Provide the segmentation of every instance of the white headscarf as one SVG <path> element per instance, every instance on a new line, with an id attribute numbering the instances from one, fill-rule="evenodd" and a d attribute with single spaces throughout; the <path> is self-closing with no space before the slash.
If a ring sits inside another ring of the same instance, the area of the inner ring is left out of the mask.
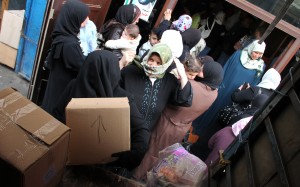
<path id="1" fill-rule="evenodd" d="M 167 44 L 171 49 L 173 56 L 178 58 L 179 57 L 181 56 L 183 50 L 183 46 L 182 37 L 179 31 L 173 30 L 167 30 L 165 31 L 164 31 L 161 38 L 160 43 Z"/>
<path id="2" fill-rule="evenodd" d="M 266 45 L 263 41 L 262 44 L 260 44 L 257 42 L 260 40 L 256 40 L 252 42 L 248 47 L 244 48 L 242 52 L 240 57 L 241 63 L 246 69 L 255 69 L 259 72 L 262 72 L 264 67 L 264 62 L 261 58 L 265 50 L 266 46 Z M 253 60 L 251 58 L 251 54 L 254 50 L 256 52 L 261 52 L 262 54 L 259 59 Z"/>
<path id="3" fill-rule="evenodd" d="M 281 76 L 274 68 L 270 68 L 263 76 L 261 81 L 257 86 L 262 88 L 271 89 L 275 90 L 278 86 L 279 85 L 281 80 Z"/>

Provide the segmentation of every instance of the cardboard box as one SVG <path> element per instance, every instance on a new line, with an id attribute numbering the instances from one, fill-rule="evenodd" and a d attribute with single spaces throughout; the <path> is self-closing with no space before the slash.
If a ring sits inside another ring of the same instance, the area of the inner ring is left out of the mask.
<path id="1" fill-rule="evenodd" d="M 111 154 L 122 151 L 130 150 L 130 110 L 127 98 L 76 98 L 71 100 L 66 108 L 66 123 L 71 129 L 70 143 L 69 147 L 68 160 L 68 165 L 74 165 L 97 164 L 105 163 L 112 161 Z"/>
<path id="2" fill-rule="evenodd" d="M 15 68 L 17 53 L 17 49 L 11 47 L 1 42 L 0 43 L 0 63 L 8 66 L 14 69 Z"/>
<path id="3" fill-rule="evenodd" d="M 0 91 L 0 186 L 23 186 L 27 187 L 48 186 L 56 186 L 61 180 L 67 158 L 67 152 L 69 140 L 70 129 L 55 119 L 50 115 L 33 103 L 11 88 L 8 88 Z"/>
<path id="4" fill-rule="evenodd" d="M 4 10 L 3 19 L 1 25 L 0 41 L 16 49 L 18 49 L 19 42 L 21 34 L 23 23 L 24 16 L 25 10 Z"/>

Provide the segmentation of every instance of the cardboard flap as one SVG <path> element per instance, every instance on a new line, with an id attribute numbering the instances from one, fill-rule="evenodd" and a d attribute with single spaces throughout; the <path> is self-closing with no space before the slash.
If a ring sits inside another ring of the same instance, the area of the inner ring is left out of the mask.
<path id="1" fill-rule="evenodd" d="M 128 103 L 128 98 L 124 97 L 120 98 L 73 98 L 69 103 L 67 107 L 68 108 L 76 109 L 85 108 L 99 108 L 100 105 L 102 109 L 103 108 L 128 108 L 129 104 Z"/>
<path id="2" fill-rule="evenodd" d="M 0 91 L 0 113 L 2 113 L 9 117 L 11 121 L 19 126 L 30 134 L 34 137 L 39 139 L 48 145 L 52 144 L 63 134 L 70 129 L 68 127 L 61 123 L 39 107 L 27 99 L 22 96 L 21 94 L 10 88 Z"/>
<path id="3" fill-rule="evenodd" d="M 35 161 L 37 160 L 48 151 L 48 147 L 42 142 L 35 139 L 29 134 L 22 129 L 10 120 L 10 118 L 2 113 L 0 113 L 0 122 L 1 120 L 0 129 L 1 127 L 0 136 L 0 155 L 1 159 L 5 160 L 19 170 L 23 172 Z"/>

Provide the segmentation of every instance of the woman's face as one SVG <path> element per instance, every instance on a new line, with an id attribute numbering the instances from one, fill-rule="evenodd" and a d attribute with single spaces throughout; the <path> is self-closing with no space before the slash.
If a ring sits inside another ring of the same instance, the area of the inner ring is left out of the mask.
<path id="1" fill-rule="evenodd" d="M 87 17 L 81 24 L 81 28 L 86 26 L 87 23 L 89 19 L 89 17 Z"/>
<path id="2" fill-rule="evenodd" d="M 148 65 L 151 66 L 157 66 L 162 65 L 162 62 L 160 56 L 159 56 L 156 54 L 152 54 L 149 58 L 147 62 Z"/>
<path id="3" fill-rule="evenodd" d="M 252 51 L 250 56 L 251 56 L 252 61 L 253 60 L 256 60 L 261 57 L 263 53 L 254 51 Z"/>

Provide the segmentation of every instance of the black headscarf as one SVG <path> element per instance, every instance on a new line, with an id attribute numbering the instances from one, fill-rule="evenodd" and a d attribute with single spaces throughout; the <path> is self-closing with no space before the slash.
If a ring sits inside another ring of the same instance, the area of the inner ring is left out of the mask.
<path id="1" fill-rule="evenodd" d="M 52 44 L 56 44 L 58 43 L 65 42 L 65 40 L 69 40 L 74 39 L 78 41 L 79 40 L 77 36 L 80 30 L 81 24 L 87 17 L 89 14 L 89 9 L 87 5 L 78 0 L 68 0 L 62 7 L 57 19 L 55 26 L 55 27 L 52 34 L 53 42 Z"/>
<path id="2" fill-rule="evenodd" d="M 141 13 L 140 9 L 135 5 L 131 4 L 127 5 L 124 5 L 119 8 L 115 16 L 115 20 L 120 23 L 121 23 L 126 26 L 127 25 L 133 23 Z"/>
<path id="3" fill-rule="evenodd" d="M 54 117 L 64 123 L 65 121 L 65 108 L 69 102 L 73 98 L 85 98 L 108 97 L 114 97 L 115 94 L 118 97 L 125 97 L 126 94 L 118 90 L 122 90 L 119 85 L 120 75 L 120 70 L 118 60 L 116 56 L 112 52 L 104 50 L 97 50 L 90 53 L 87 57 L 76 79 L 73 79 L 67 86 L 64 91 L 59 98 L 58 103 L 54 110 Z"/>
<path id="4" fill-rule="evenodd" d="M 201 56 L 203 57 L 199 57 L 201 62 L 203 65 L 207 63 L 214 62 L 214 59 L 210 56 Z"/>
<path id="5" fill-rule="evenodd" d="M 206 63 L 204 64 L 203 71 L 204 78 L 198 77 L 195 78 L 195 80 L 204 84 L 207 85 L 213 89 L 217 89 L 222 82 L 223 80 L 224 72 L 222 66 L 218 63 L 214 61 L 210 61 L 212 62 Z"/>
<path id="6" fill-rule="evenodd" d="M 201 33 L 199 29 L 190 28 L 185 31 L 181 33 L 183 45 L 183 50 L 181 56 L 179 58 L 180 61 L 183 62 L 185 61 L 188 53 L 190 53 L 190 50 L 200 41 L 201 37 Z"/>
<path id="7" fill-rule="evenodd" d="M 79 98 L 105 97 L 114 97 L 114 92 L 119 85 L 120 73 L 119 62 L 117 58 L 112 52 L 104 50 L 97 50 L 90 53 L 85 61 L 83 66 L 80 71 L 76 79 L 76 82 L 73 87 L 72 92 L 72 97 Z"/>
<path id="8" fill-rule="evenodd" d="M 111 164 L 115 165 L 132 169 L 138 166 L 148 148 L 148 144 L 150 137 L 150 133 L 148 127 L 144 125 L 144 121 L 135 104 L 133 96 L 119 86 L 119 81 L 121 76 L 119 62 L 116 56 L 112 52 L 104 50 L 96 50 L 88 55 L 76 79 L 73 79 L 66 88 L 59 99 L 59 105 L 55 108 L 54 115 L 57 119 L 64 123 L 65 123 L 65 109 L 71 98 L 85 98 L 108 97 L 128 97 L 130 106 L 130 110 L 131 150 L 114 155 L 119 157 L 119 159 Z"/>
<path id="9" fill-rule="evenodd" d="M 201 37 L 201 33 L 199 29 L 191 28 L 190 28 L 185 31 L 181 33 L 182 37 L 183 44 L 188 46 L 191 49 L 200 41 Z"/>

